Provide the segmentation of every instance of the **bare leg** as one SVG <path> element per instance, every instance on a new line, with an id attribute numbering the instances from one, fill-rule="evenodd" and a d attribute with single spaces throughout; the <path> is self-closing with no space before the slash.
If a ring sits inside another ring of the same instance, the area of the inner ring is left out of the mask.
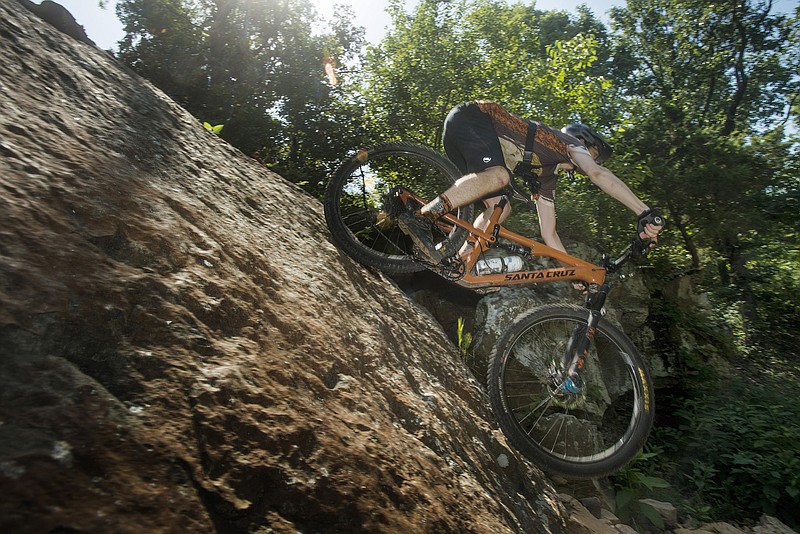
<path id="1" fill-rule="evenodd" d="M 479 214 L 476 218 L 473 224 L 474 226 L 483 230 L 487 230 L 490 216 L 498 202 L 499 202 L 502 197 L 498 196 L 483 200 L 487 208 L 488 209 Z M 498 223 L 502 223 L 511 215 L 511 205 L 507 203 L 503 210 Z"/>
<path id="2" fill-rule="evenodd" d="M 454 209 L 468 204 L 500 190 L 509 184 L 509 174 L 506 168 L 502 166 L 494 166 L 479 172 L 468 174 L 462 177 L 452 186 L 438 197 L 421 208 L 420 214 L 426 218 L 435 219 Z"/>
<path id="3" fill-rule="evenodd" d="M 493 166 L 479 172 L 468 174 L 460 178 L 446 191 L 420 209 L 420 215 L 432 222 L 452 210 L 476 201 L 501 190 L 508 185 L 510 178 L 508 170 L 503 166 Z M 485 230 L 489 223 L 489 214 L 483 212 L 475 220 L 473 225 Z M 487 207 L 492 210 L 501 197 L 497 196 L 484 200 Z M 501 216 L 501 222 L 507 218 L 511 211 L 510 205 L 507 205 Z M 463 254 L 471 245 L 467 240 L 459 252 Z"/>
<path id="4" fill-rule="evenodd" d="M 490 216 L 501 197 L 497 196 L 483 200 L 488 210 L 484 211 L 477 216 L 473 223 L 475 227 L 483 230 L 487 230 L 490 223 Z M 511 206 L 508 202 L 502 212 L 498 223 L 502 223 L 511 215 Z M 473 246 L 467 239 L 459 251 L 459 254 L 463 254 Z"/>

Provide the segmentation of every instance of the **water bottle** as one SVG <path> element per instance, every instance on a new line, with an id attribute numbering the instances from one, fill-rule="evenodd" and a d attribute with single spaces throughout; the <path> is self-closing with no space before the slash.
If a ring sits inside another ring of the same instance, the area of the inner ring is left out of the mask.
<path id="1" fill-rule="evenodd" d="M 523 267 L 523 259 L 518 256 L 508 256 L 500 258 L 491 258 L 484 260 L 479 260 L 476 264 L 476 268 L 478 275 L 497 274 L 507 272 L 515 272 L 521 270 Z"/>

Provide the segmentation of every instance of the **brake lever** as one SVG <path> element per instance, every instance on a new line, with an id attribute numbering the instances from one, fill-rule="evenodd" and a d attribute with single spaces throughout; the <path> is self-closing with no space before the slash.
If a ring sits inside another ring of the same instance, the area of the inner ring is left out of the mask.
<path id="1" fill-rule="evenodd" d="M 628 260 L 634 260 L 638 258 L 644 257 L 650 252 L 653 242 L 649 240 L 645 240 L 636 237 L 631 242 L 622 252 L 620 256 L 615 260 L 610 260 L 604 253 L 601 265 L 610 273 L 614 273 L 622 269 Z"/>
<path id="2" fill-rule="evenodd" d="M 631 257 L 634 258 L 644 257 L 648 255 L 652 247 L 652 241 L 645 239 L 641 239 L 637 237 L 633 241 L 631 245 Z"/>

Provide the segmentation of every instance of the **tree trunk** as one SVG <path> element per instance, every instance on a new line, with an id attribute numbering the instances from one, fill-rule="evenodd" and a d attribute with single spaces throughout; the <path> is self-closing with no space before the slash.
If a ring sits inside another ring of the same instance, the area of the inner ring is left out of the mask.
<path id="1" fill-rule="evenodd" d="M 746 336 L 750 330 L 752 325 L 756 323 L 758 319 L 758 306 L 756 297 L 751 285 L 752 275 L 746 264 L 748 259 L 741 246 L 738 242 L 733 242 L 728 248 L 728 260 L 730 268 L 731 278 L 733 283 L 739 291 L 742 304 L 741 309 Z"/>
<path id="2" fill-rule="evenodd" d="M 700 268 L 700 258 L 699 253 L 693 239 L 689 233 L 681 215 L 680 211 L 675 208 L 672 202 L 669 202 L 668 205 L 673 224 L 677 227 L 683 239 L 686 250 L 689 252 L 692 259 L 691 266 L 692 270 Z"/>

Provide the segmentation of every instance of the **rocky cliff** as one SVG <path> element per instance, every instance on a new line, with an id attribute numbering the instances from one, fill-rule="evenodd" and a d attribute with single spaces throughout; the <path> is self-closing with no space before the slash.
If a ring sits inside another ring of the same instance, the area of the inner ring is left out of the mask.
<path id="1" fill-rule="evenodd" d="M 387 279 L 350 261 L 330 243 L 318 202 L 218 139 L 167 97 L 102 52 L 59 33 L 14 2 L 0 1 L 0 493 L 0 532 L 565 532 L 570 530 L 553 488 L 537 469 L 515 455 L 495 428 L 483 394 L 439 326 Z"/>

